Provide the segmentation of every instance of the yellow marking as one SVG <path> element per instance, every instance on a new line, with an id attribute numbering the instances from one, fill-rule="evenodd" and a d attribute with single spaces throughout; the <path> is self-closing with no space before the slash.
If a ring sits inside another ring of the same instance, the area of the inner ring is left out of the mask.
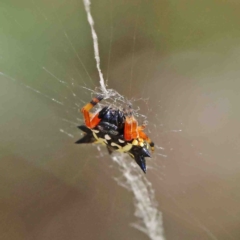
<path id="1" fill-rule="evenodd" d="M 132 141 L 132 145 L 136 145 L 134 146 L 138 145 L 138 143 L 137 139 L 135 139 Z"/>
<path id="2" fill-rule="evenodd" d="M 93 143 L 97 143 L 98 144 L 99 143 L 103 145 L 107 145 L 107 144 L 106 140 L 102 138 L 98 138 L 98 140 Z"/>
<path id="3" fill-rule="evenodd" d="M 129 152 L 131 150 L 132 146 L 132 144 L 129 144 L 128 142 L 128 144 L 121 148 L 122 149 L 120 149 L 116 151 L 123 152 Z"/>
<path id="4" fill-rule="evenodd" d="M 127 153 L 133 158 L 134 160 L 134 155 L 130 153 Z"/>
<path id="5" fill-rule="evenodd" d="M 96 133 L 92 131 L 93 133 L 94 138 L 97 140 L 99 139 L 96 134 Z"/>
<path id="6" fill-rule="evenodd" d="M 143 142 L 140 142 L 139 144 L 142 148 L 144 146 Z"/>
<path id="7" fill-rule="evenodd" d="M 117 146 L 119 149 L 122 148 L 121 146 L 113 142 L 112 141 L 111 146 Z"/>
<path id="8" fill-rule="evenodd" d="M 92 130 L 93 135 L 96 140 L 94 143 L 100 143 L 104 145 L 107 145 L 107 141 L 106 140 L 102 138 L 98 138 L 98 137 L 94 131 Z"/>
<path id="9" fill-rule="evenodd" d="M 99 130 L 92 129 L 91 128 L 92 132 L 97 133 L 99 133 Z"/>
<path id="10" fill-rule="evenodd" d="M 129 144 L 129 143 L 123 147 L 113 142 L 112 141 L 111 146 L 116 146 L 119 148 L 115 151 L 122 152 L 127 152 L 132 148 L 132 144 Z"/>

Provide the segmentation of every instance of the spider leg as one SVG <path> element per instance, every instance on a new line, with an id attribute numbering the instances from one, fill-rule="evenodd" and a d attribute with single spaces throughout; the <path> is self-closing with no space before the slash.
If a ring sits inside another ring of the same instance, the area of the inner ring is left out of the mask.
<path id="1" fill-rule="evenodd" d="M 96 114 L 93 118 L 92 116 L 94 115 L 89 112 L 98 102 L 99 102 L 104 98 L 100 95 L 96 96 L 98 97 L 93 98 L 91 102 L 87 103 L 81 110 L 82 114 L 83 114 L 86 126 L 90 128 L 94 128 L 100 121 L 99 117 L 98 119 L 98 114 Z"/>
<path id="2" fill-rule="evenodd" d="M 138 128 L 139 137 L 143 139 L 147 142 L 148 142 L 150 146 L 152 151 L 154 151 L 154 144 L 151 139 L 147 136 L 148 135 L 144 133 L 143 130 L 144 130 L 146 126 L 144 125 L 140 126 Z"/>
<path id="3" fill-rule="evenodd" d="M 125 124 L 124 129 L 124 137 L 126 141 L 131 141 L 133 139 L 138 138 L 139 134 L 138 133 L 138 125 L 137 120 L 133 117 L 135 116 L 126 116 Z"/>

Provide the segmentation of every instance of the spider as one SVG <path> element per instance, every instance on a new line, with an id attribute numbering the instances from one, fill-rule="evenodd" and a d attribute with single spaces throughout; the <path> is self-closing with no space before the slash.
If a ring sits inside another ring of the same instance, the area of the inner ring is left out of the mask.
<path id="1" fill-rule="evenodd" d="M 146 125 L 138 126 L 138 122 L 134 117 L 131 111 L 122 111 L 118 109 L 111 108 L 110 106 L 103 107 L 95 116 L 90 111 L 93 107 L 103 99 L 102 95 L 98 95 L 88 103 L 80 110 L 84 117 L 85 124 L 77 127 L 84 132 L 84 136 L 76 142 L 77 144 L 90 143 L 103 143 L 107 148 L 110 155 L 114 151 L 127 153 L 133 158 L 140 167 L 145 174 L 146 172 L 146 166 L 145 157 L 151 157 L 149 149 L 154 150 L 154 144 L 151 140 L 143 131 Z"/>

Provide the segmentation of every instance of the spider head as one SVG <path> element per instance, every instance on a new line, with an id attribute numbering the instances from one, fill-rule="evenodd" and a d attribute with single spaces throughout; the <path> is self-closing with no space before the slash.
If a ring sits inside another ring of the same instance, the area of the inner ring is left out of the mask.
<path id="1" fill-rule="evenodd" d="M 104 107 L 99 113 L 98 117 L 101 119 L 101 122 L 105 122 L 110 124 L 116 126 L 117 129 L 122 129 L 124 125 L 125 119 L 124 113 L 121 111 L 120 110 L 108 107 Z"/>

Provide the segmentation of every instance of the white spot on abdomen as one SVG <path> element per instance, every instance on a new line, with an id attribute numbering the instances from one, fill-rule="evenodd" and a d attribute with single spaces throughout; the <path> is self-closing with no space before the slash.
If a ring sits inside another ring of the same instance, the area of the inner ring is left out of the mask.
<path id="1" fill-rule="evenodd" d="M 106 140 L 111 140 L 111 137 L 107 134 L 104 136 Z"/>
<path id="2" fill-rule="evenodd" d="M 121 143 L 124 143 L 126 141 L 119 139 L 117 140 Z"/>

